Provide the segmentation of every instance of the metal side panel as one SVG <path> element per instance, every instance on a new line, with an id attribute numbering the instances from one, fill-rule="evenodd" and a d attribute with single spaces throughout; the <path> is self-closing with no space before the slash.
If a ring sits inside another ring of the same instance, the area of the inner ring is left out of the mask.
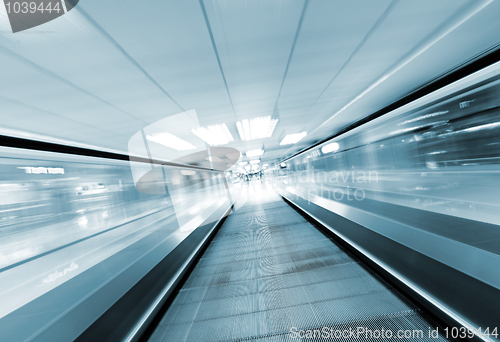
<path id="1" fill-rule="evenodd" d="M 281 195 L 327 229 L 335 236 L 343 241 L 360 255 L 364 262 L 368 262 L 393 281 L 402 290 L 451 327 L 461 327 L 465 321 L 468 327 L 480 327 L 483 331 L 487 326 L 490 332 L 497 328 L 500 321 L 500 293 L 498 289 L 404 245 L 305 199 L 288 193 L 282 190 Z M 482 340 L 496 340 L 493 336 L 482 336 Z M 479 336 L 475 336 L 474 340 L 479 340 Z M 376 224 L 375 216 L 372 224 Z"/>
<path id="2" fill-rule="evenodd" d="M 220 224 L 221 220 L 229 214 L 231 207 L 227 199 L 217 210 L 183 240 L 159 263 L 77 338 L 76 341 L 138 341 L 153 319 L 156 313 L 173 292 L 175 288 L 196 258 L 199 252 L 210 238 Z M 111 292 L 114 285 L 110 285 Z"/>
<path id="3" fill-rule="evenodd" d="M 0 327 L 2 332 L 1 341 L 71 341 L 76 339 L 80 341 L 121 341 L 129 337 L 138 337 L 149 321 L 144 315 L 148 312 L 153 315 L 152 307 L 159 300 L 167 298 L 189 265 L 195 258 L 195 254 L 202 244 L 215 229 L 219 222 L 230 211 L 230 202 L 226 199 L 199 227 L 191 232 L 169 233 L 162 229 L 156 231 L 57 287 L 58 291 L 50 291 L 3 318 Z M 37 316 L 31 321 L 37 323 L 25 325 L 23 318 Z M 130 260 L 130 267 L 123 269 L 123 260 Z M 156 245 L 145 254 L 144 246 Z M 104 284 L 94 291 L 96 281 Z M 111 280 L 103 279 L 102 274 L 109 274 Z M 82 298 L 75 298 L 75 293 L 84 294 Z M 68 310 L 68 302 L 75 302 Z"/>

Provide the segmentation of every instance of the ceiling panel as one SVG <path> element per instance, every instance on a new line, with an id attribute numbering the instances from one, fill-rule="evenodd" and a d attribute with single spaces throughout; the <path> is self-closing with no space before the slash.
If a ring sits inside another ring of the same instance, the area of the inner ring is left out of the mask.
<path id="1" fill-rule="evenodd" d="M 4 8 L 0 5 L 0 133 L 16 135 L 122 152 L 126 153 L 129 139 L 144 127 L 179 113 L 194 109 L 200 126 L 225 122 L 234 139 L 228 146 L 244 151 L 263 147 L 267 151 L 261 159 L 265 162 L 286 157 L 339 130 L 344 126 L 384 107 L 420 85 L 499 42 L 500 22 L 500 2 L 455 0 L 407 2 L 383 0 L 379 1 L 357 0 L 346 2 L 325 0 L 255 1 L 190 0 L 180 1 L 85 0 L 67 14 L 55 20 L 24 32 L 10 34 Z M 280 120 L 271 138 L 242 143 L 236 129 L 237 120 L 270 114 Z M 307 131 L 309 135 L 294 146 L 280 146 L 279 142 L 286 134 Z M 182 138 L 200 140 L 187 130 Z"/>

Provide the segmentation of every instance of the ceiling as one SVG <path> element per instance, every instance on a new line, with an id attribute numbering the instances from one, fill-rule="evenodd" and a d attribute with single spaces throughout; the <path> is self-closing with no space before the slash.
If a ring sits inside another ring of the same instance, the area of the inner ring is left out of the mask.
<path id="1" fill-rule="evenodd" d="M 130 139 L 144 128 L 177 114 L 194 110 L 198 125 L 226 124 L 235 141 L 225 145 L 243 151 L 264 148 L 263 163 L 282 159 L 336 132 L 346 125 L 388 105 L 424 83 L 498 43 L 500 39 L 500 2 L 481 0 L 362 1 L 302 0 L 184 0 L 180 1 L 126 0 L 81 0 L 74 10 L 50 22 L 23 32 L 12 34 L 4 7 L 0 4 L 0 134 L 10 135 L 127 153 Z M 271 138 L 242 142 L 235 127 L 238 120 L 269 115 L 280 120 Z M 295 145 L 279 146 L 285 134 L 307 131 L 308 135 Z M 164 159 L 175 159 L 166 153 Z"/>

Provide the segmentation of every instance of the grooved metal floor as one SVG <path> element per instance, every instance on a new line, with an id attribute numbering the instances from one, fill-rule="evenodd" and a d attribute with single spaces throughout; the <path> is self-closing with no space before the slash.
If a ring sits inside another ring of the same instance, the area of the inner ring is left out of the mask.
<path id="1" fill-rule="evenodd" d="M 150 341 L 312 341 L 354 340 L 387 341 L 402 338 L 386 338 L 363 335 L 355 337 L 335 338 L 334 331 L 342 332 L 361 327 L 375 331 L 390 330 L 395 336 L 398 331 L 423 330 L 423 338 L 410 338 L 402 340 L 441 341 L 444 337 L 428 338 L 428 332 L 431 325 L 415 306 L 389 287 L 385 282 L 369 271 L 314 227 L 273 192 L 261 188 L 239 209 L 229 216 L 215 237 L 150 338 Z M 316 334 L 315 338 L 307 338 L 307 329 L 319 330 L 327 326 L 330 336 Z M 304 331 L 301 338 L 290 332 L 293 327 Z"/>

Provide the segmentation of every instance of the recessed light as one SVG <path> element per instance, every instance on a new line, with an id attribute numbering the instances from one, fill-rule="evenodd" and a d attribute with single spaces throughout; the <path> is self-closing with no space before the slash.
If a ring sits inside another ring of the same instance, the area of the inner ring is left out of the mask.
<path id="1" fill-rule="evenodd" d="M 299 141 L 304 138 L 307 134 L 307 132 L 301 132 L 299 133 L 289 134 L 285 136 L 285 137 L 280 143 L 280 145 L 288 145 L 297 143 Z"/>
<path id="2" fill-rule="evenodd" d="M 265 151 L 261 149 L 256 149 L 254 150 L 250 150 L 246 152 L 245 153 L 247 157 L 251 158 L 263 155 Z"/>
<path id="3" fill-rule="evenodd" d="M 196 147 L 184 140 L 174 135 L 167 132 L 160 133 L 151 135 L 147 135 L 147 140 L 155 142 L 174 149 L 180 151 L 184 151 L 196 149 Z"/>
<path id="4" fill-rule="evenodd" d="M 210 125 L 206 127 L 199 127 L 190 131 L 208 144 L 212 146 L 218 146 L 227 144 L 234 140 L 225 123 L 222 124 Z"/>
<path id="5" fill-rule="evenodd" d="M 278 119 L 271 119 L 271 116 L 267 116 L 263 117 L 258 117 L 250 119 L 245 119 L 237 122 L 236 124 L 240 137 L 242 141 L 247 141 L 271 137 L 277 124 Z"/>

